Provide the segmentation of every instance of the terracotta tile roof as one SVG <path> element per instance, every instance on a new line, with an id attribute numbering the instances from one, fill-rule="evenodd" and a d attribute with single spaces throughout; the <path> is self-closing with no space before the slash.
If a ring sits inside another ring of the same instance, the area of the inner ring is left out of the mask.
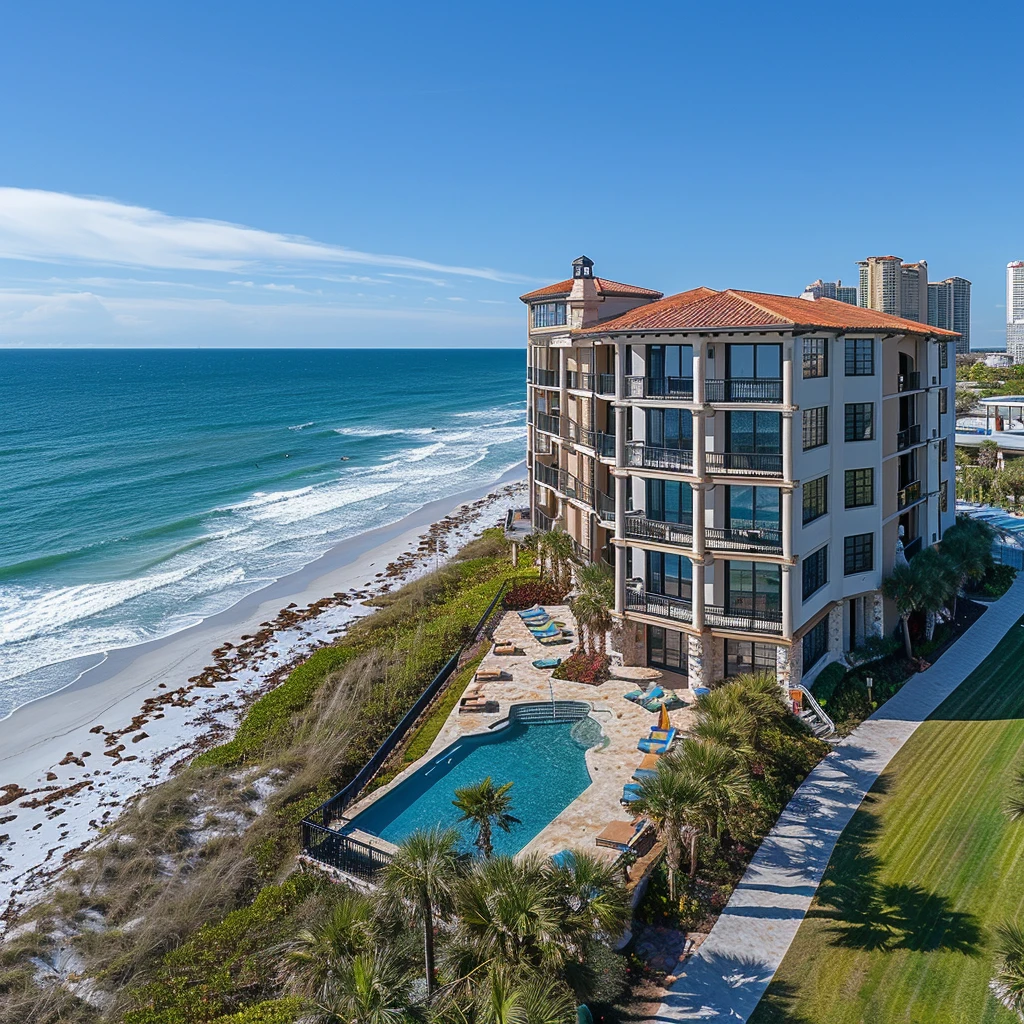
<path id="1" fill-rule="evenodd" d="M 663 293 L 637 286 L 615 282 L 601 277 L 593 277 L 598 295 L 608 297 L 630 297 L 661 298 Z M 540 298 L 566 296 L 570 293 L 574 279 L 570 279 L 538 289 L 520 296 L 521 301 L 527 302 Z"/>
<path id="2" fill-rule="evenodd" d="M 811 300 L 801 298 L 735 290 L 716 292 L 705 289 L 695 289 L 641 307 L 576 333 L 584 335 L 631 331 L 662 330 L 714 330 L 730 328 L 784 326 L 796 328 L 883 331 L 951 337 L 959 337 L 957 333 L 826 298 Z"/>

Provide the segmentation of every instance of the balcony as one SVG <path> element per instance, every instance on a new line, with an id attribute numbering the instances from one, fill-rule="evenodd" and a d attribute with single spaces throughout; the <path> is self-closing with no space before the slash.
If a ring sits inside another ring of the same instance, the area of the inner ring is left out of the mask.
<path id="1" fill-rule="evenodd" d="M 782 554 L 782 532 L 776 528 L 756 527 L 758 528 L 705 528 L 705 547 L 712 550 L 737 551 L 751 553 Z"/>
<path id="2" fill-rule="evenodd" d="M 921 551 L 923 542 L 921 537 L 919 536 L 905 545 L 904 551 L 906 559 L 911 559 L 918 553 Z"/>
<path id="3" fill-rule="evenodd" d="M 553 488 L 557 490 L 559 483 L 559 469 L 547 466 L 539 462 L 535 462 L 534 467 L 534 477 L 536 482 L 540 483 Z"/>
<path id="4" fill-rule="evenodd" d="M 563 469 L 558 472 L 558 490 L 570 499 L 579 501 L 592 508 L 594 501 L 594 490 L 592 486 L 581 481 Z"/>
<path id="5" fill-rule="evenodd" d="M 560 417 L 557 415 L 552 415 L 538 412 L 535 417 L 535 425 L 538 429 L 556 437 L 560 437 Z"/>
<path id="6" fill-rule="evenodd" d="M 614 524 L 615 518 L 615 503 L 614 496 L 598 491 L 596 493 L 596 506 L 599 520 L 608 523 Z"/>
<path id="7" fill-rule="evenodd" d="M 596 450 L 599 457 L 615 459 L 615 435 L 599 432 L 596 437 Z"/>
<path id="8" fill-rule="evenodd" d="M 897 378 L 897 392 L 904 392 L 918 390 L 921 388 L 921 375 L 919 371 L 913 371 L 903 374 L 899 374 Z"/>
<path id="9" fill-rule="evenodd" d="M 897 505 L 899 511 L 921 499 L 921 488 L 920 481 L 916 481 L 897 491 Z"/>
<path id="10" fill-rule="evenodd" d="M 749 475 L 771 477 L 781 477 L 783 473 L 783 459 L 781 453 L 749 453 L 707 452 L 706 457 L 706 468 L 709 473 L 736 475 Z"/>
<path id="11" fill-rule="evenodd" d="M 921 428 L 920 424 L 915 424 L 897 433 L 897 451 L 903 450 L 918 444 L 921 442 Z"/>
<path id="12" fill-rule="evenodd" d="M 713 628 L 776 635 L 782 635 L 782 615 L 779 609 L 750 610 L 729 608 L 706 604 L 704 612 L 704 624 Z"/>
<path id="13" fill-rule="evenodd" d="M 705 381 L 705 401 L 715 403 L 770 403 L 777 404 L 782 402 L 783 390 L 781 378 L 730 378 L 726 379 L 710 379 Z"/>
<path id="14" fill-rule="evenodd" d="M 657 469 L 690 473 L 693 469 L 693 451 L 688 449 L 674 449 L 648 446 L 643 442 L 628 442 L 626 448 L 626 465 L 633 468 Z"/>
<path id="15" fill-rule="evenodd" d="M 625 520 L 625 534 L 627 538 L 680 546 L 691 549 L 693 540 L 691 524 L 680 524 L 649 520 L 641 512 L 627 513 Z"/>
<path id="16" fill-rule="evenodd" d="M 528 382 L 538 386 L 550 388 L 555 388 L 559 387 L 558 372 L 559 371 L 539 368 L 528 368 L 527 375 Z"/>
<path id="17" fill-rule="evenodd" d="M 693 400 L 693 379 L 686 377 L 656 377 L 630 376 L 626 378 L 625 394 L 626 398 L 653 399 L 663 399 L 689 402 Z"/>
<path id="18" fill-rule="evenodd" d="M 626 599 L 627 610 L 638 612 L 687 624 L 692 624 L 692 608 L 690 600 L 651 593 L 645 591 L 627 590 Z"/>
<path id="19" fill-rule="evenodd" d="M 580 380 L 581 374 L 576 371 L 570 371 L 572 370 L 566 372 L 567 388 L 572 389 L 578 389 L 580 386 Z"/>
<path id="20" fill-rule="evenodd" d="M 534 509 L 533 514 L 534 525 L 536 529 L 544 532 L 548 532 L 553 528 L 554 520 L 542 512 L 538 509 Z"/>

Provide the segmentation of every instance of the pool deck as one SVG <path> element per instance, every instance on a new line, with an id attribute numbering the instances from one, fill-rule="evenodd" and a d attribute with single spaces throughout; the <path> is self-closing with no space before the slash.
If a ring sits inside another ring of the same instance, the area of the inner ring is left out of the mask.
<path id="1" fill-rule="evenodd" d="M 451 744 L 471 734 L 487 732 L 489 727 L 505 720 L 512 704 L 551 700 L 553 687 L 555 700 L 580 700 L 592 704 L 591 717 L 601 726 L 605 740 L 586 752 L 586 761 L 592 784 L 520 852 L 552 855 L 564 849 L 575 848 L 615 857 L 614 851 L 594 846 L 596 837 L 609 822 L 632 817 L 620 802 L 623 786 L 630 781 L 643 756 L 636 744 L 657 722 L 658 717 L 622 696 L 639 685 L 634 681 L 613 678 L 598 686 L 552 679 L 552 671 L 533 667 L 532 660 L 550 657 L 567 657 L 575 643 L 546 647 L 536 640 L 516 612 L 506 612 L 494 630 L 494 638 L 514 641 L 519 654 L 499 657 L 491 651 L 483 658 L 481 669 L 502 669 L 506 678 L 483 684 L 481 692 L 488 700 L 498 702 L 497 713 L 460 713 L 456 706 L 428 751 L 392 781 L 356 803 L 347 814 L 353 817 Z M 670 712 L 671 723 L 682 735 L 693 726 L 692 696 L 687 689 L 675 688 L 688 705 Z M 576 637 L 575 622 L 567 606 L 553 606 L 548 609 L 553 619 L 565 621 Z M 513 814 L 516 800 L 527 799 L 526 795 L 513 793 Z M 658 680 L 666 689 L 674 687 L 671 680 Z"/>

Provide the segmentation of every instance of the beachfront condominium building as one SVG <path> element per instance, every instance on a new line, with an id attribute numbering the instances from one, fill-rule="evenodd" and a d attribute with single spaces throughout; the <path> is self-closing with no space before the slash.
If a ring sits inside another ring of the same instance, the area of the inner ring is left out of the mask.
<path id="1" fill-rule="evenodd" d="M 927 324 L 928 302 L 927 261 L 907 264 L 902 262 L 900 257 L 890 255 L 871 257 L 859 262 L 859 306 Z"/>
<path id="2" fill-rule="evenodd" d="M 843 286 L 841 280 L 830 282 L 819 279 L 806 286 L 800 297 L 809 299 L 828 298 L 854 305 L 858 305 L 858 290 L 856 286 Z"/>
<path id="3" fill-rule="evenodd" d="M 567 530 L 580 560 L 606 563 L 615 575 L 616 649 L 628 664 L 654 665 L 698 685 L 752 669 L 773 671 L 784 685 L 812 678 L 824 665 L 898 624 L 895 609 L 881 598 L 880 585 L 897 558 L 937 542 L 953 521 L 953 332 L 823 298 L 815 300 L 701 287 L 664 298 L 656 291 L 595 277 L 593 262 L 581 256 L 568 280 L 528 293 L 528 447 L 530 496 L 534 528 Z"/>
<path id="4" fill-rule="evenodd" d="M 1006 348 L 1014 363 L 1024 363 L 1024 261 L 1014 261 L 1007 264 L 1006 303 Z"/>
<path id="5" fill-rule="evenodd" d="M 971 282 L 961 277 L 952 277 L 942 281 L 928 284 L 928 309 L 927 322 L 931 325 L 954 331 L 960 335 L 956 344 L 957 354 L 970 352 L 971 286 Z"/>

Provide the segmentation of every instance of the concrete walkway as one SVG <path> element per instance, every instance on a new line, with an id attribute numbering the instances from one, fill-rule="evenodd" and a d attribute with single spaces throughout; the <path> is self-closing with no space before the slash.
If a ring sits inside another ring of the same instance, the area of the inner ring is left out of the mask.
<path id="1" fill-rule="evenodd" d="M 679 976 L 654 1019 L 661 1021 L 702 1020 L 747 1021 L 786 953 L 808 909 L 838 839 L 878 776 L 917 728 L 989 654 L 1024 612 L 1024 574 L 1020 574 L 1007 594 L 989 608 L 930 669 L 913 677 L 895 696 L 838 745 L 808 776 L 760 847 L 712 931 L 697 952 L 677 969 Z"/>

